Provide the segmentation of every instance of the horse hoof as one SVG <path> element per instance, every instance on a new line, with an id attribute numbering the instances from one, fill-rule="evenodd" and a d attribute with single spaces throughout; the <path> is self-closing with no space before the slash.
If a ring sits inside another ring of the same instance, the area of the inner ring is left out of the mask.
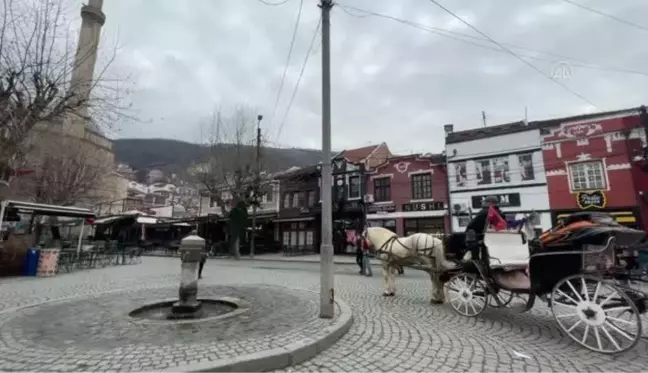
<path id="1" fill-rule="evenodd" d="M 441 300 L 432 299 L 431 302 L 431 304 L 438 305 L 445 303 L 443 302 L 445 301 Z"/>

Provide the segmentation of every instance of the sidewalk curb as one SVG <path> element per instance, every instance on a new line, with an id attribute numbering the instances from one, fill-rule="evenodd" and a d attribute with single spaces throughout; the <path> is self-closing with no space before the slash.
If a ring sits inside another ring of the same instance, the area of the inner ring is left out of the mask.
<path id="1" fill-rule="evenodd" d="M 237 262 L 249 261 L 260 262 L 276 262 L 299 263 L 320 263 L 320 260 L 309 260 L 287 259 L 261 259 L 253 258 L 255 259 L 246 258 L 242 258 L 238 261 L 234 259 L 228 258 L 211 258 L 211 260 L 223 260 Z M 335 261 L 334 259 L 334 264 L 341 265 L 352 265 L 357 266 L 358 264 L 354 262 L 342 261 Z M 372 259 L 372 265 L 378 263 Z"/>
<path id="2" fill-rule="evenodd" d="M 324 329 L 321 334 L 310 338 L 305 338 L 282 347 L 227 359 L 204 363 L 180 366 L 161 371 L 163 372 L 260 372 L 281 369 L 301 363 L 314 357 L 334 344 L 347 333 L 353 322 L 353 316 L 351 308 L 344 302 L 340 300 L 335 300 L 340 312 L 333 324 Z"/>
<path id="3" fill-rule="evenodd" d="M 238 260 L 228 257 L 209 257 L 208 260 L 224 261 L 241 262 L 247 261 L 262 262 L 276 262 L 299 263 L 320 263 L 320 260 L 310 260 L 288 259 L 261 258 L 255 258 L 251 259 L 248 257 L 242 257 Z M 357 264 L 354 260 L 353 262 L 349 261 L 334 260 L 334 264 L 339 265 L 353 265 L 357 266 Z M 179 256 L 165 255 L 148 255 L 144 254 L 141 256 L 152 257 L 160 257 L 179 258 Z M 371 261 L 372 265 L 377 264 L 381 262 L 372 257 Z"/>

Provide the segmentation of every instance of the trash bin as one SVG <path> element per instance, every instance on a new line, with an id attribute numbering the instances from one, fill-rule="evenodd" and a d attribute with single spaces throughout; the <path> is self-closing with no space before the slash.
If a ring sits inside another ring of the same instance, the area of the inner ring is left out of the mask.
<path id="1" fill-rule="evenodd" d="M 40 257 L 40 251 L 35 248 L 30 248 L 27 252 L 25 257 L 24 276 L 36 276 Z"/>

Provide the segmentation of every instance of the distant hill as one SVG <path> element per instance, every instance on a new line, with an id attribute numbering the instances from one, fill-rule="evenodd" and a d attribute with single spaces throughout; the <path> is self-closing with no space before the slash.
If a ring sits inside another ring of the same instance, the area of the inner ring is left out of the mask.
<path id="1" fill-rule="evenodd" d="M 157 168 L 167 173 L 175 173 L 182 176 L 190 165 L 205 159 L 208 148 L 202 145 L 169 139 L 119 139 L 114 141 L 113 148 L 117 162 L 125 163 L 137 170 L 142 171 L 153 168 Z M 299 149 L 264 148 L 263 156 L 267 158 L 267 164 L 271 165 L 270 172 L 284 170 L 293 166 L 302 167 L 318 163 L 321 158 L 321 152 L 317 150 Z"/>

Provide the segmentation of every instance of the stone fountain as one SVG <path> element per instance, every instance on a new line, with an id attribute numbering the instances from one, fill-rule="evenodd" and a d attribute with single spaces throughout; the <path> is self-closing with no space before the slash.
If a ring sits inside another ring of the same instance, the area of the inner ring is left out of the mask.
<path id="1" fill-rule="evenodd" d="M 171 307 L 171 310 L 167 317 L 169 319 L 185 319 L 198 318 L 202 316 L 202 303 L 197 299 L 198 289 L 198 270 L 201 257 L 205 247 L 205 240 L 197 235 L 196 231 L 192 231 L 189 235 L 181 240 L 181 245 L 179 250 L 181 257 L 181 279 L 179 289 L 179 297 L 177 302 Z"/>
<path id="2" fill-rule="evenodd" d="M 181 277 L 177 298 L 166 299 L 140 307 L 130 312 L 129 315 L 134 322 L 143 323 L 169 324 L 201 322 L 232 317 L 248 311 L 250 306 L 247 302 L 241 299 L 229 296 L 213 296 L 213 290 L 213 286 L 206 288 L 206 292 L 212 295 L 205 298 L 198 298 L 198 270 L 201 257 L 205 248 L 205 240 L 197 235 L 196 231 L 192 231 L 189 235 L 182 239 L 179 251 L 181 255 Z"/>

